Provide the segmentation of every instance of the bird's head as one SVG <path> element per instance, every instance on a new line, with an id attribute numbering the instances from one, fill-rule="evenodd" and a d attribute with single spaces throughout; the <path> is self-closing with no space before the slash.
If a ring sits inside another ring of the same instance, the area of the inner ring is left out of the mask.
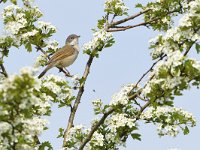
<path id="1" fill-rule="evenodd" d="M 80 36 L 79 36 L 75 34 L 72 34 L 68 36 L 66 40 L 66 42 L 65 44 L 75 45 L 73 46 L 78 45 L 78 40 Z"/>

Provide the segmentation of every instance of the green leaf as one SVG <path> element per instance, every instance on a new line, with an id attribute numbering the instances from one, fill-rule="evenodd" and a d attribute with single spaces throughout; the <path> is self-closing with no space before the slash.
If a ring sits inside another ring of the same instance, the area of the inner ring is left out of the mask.
<path id="1" fill-rule="evenodd" d="M 102 29 L 103 28 L 106 21 L 104 18 L 99 20 L 98 19 L 98 23 L 97 27 L 100 29 Z"/>
<path id="2" fill-rule="evenodd" d="M 143 5 L 139 3 L 134 6 L 137 8 L 142 8 L 143 6 Z"/>
<path id="3" fill-rule="evenodd" d="M 30 43 L 26 43 L 28 44 L 25 44 L 25 47 L 29 53 L 30 52 L 32 51 L 32 47 Z"/>
<path id="4" fill-rule="evenodd" d="M 79 80 L 80 85 L 84 82 L 85 82 L 86 79 L 83 77 L 80 79 Z"/>
<path id="5" fill-rule="evenodd" d="M 17 5 L 17 0 L 11 0 L 12 3 L 16 5 Z"/>
<path id="6" fill-rule="evenodd" d="M 187 126 L 184 128 L 184 132 L 183 130 L 184 135 L 185 135 L 189 134 L 189 130 Z"/>
<path id="7" fill-rule="evenodd" d="M 196 43 L 195 47 L 198 54 L 200 53 L 200 44 Z"/>
<path id="8" fill-rule="evenodd" d="M 63 137 L 64 133 L 64 129 L 63 128 L 59 128 L 59 136 L 58 134 L 57 138 Z"/>
<path id="9" fill-rule="evenodd" d="M 46 150 L 45 148 L 47 148 L 47 150 L 52 150 L 53 150 L 52 146 L 51 146 L 50 142 L 46 141 L 47 142 L 44 142 L 40 145 L 38 150 Z"/>
<path id="10" fill-rule="evenodd" d="M 88 49 L 82 52 L 85 54 L 91 55 L 91 50 Z"/>
<path id="11" fill-rule="evenodd" d="M 112 46 L 115 42 L 113 38 L 111 39 L 106 43 L 104 47 L 107 48 Z"/>
<path id="12" fill-rule="evenodd" d="M 133 133 L 132 135 L 131 133 L 131 137 L 135 140 L 137 140 L 141 141 L 141 135 L 137 133 Z"/>

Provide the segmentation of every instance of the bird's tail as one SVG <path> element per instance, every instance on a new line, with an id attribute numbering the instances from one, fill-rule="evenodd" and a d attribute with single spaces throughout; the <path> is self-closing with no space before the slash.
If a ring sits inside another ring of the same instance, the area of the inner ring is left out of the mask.
<path id="1" fill-rule="evenodd" d="M 40 75 L 38 77 L 39 79 L 44 76 L 47 71 L 52 67 L 48 66 L 43 70 L 45 71 L 42 71 Z"/>

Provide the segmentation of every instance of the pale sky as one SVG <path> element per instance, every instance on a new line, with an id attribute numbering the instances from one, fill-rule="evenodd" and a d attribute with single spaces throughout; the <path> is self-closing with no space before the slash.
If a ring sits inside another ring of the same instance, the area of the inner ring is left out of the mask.
<path id="1" fill-rule="evenodd" d="M 88 125 L 94 116 L 91 102 L 100 97 L 105 103 L 109 103 L 112 95 L 119 90 L 123 84 L 132 83 L 136 82 L 142 75 L 152 64 L 148 42 L 150 38 L 153 38 L 157 34 L 152 29 L 148 29 L 144 27 L 139 27 L 134 29 L 123 32 L 114 33 L 115 40 L 116 42 L 114 46 L 108 49 L 104 49 L 100 55 L 100 59 L 95 59 L 92 65 L 90 74 L 85 87 L 85 92 L 83 96 L 76 116 L 75 125 L 79 124 Z M 85 1 L 75 0 L 71 1 L 61 0 L 52 1 L 46 0 L 36 0 L 36 3 L 44 14 L 43 21 L 51 22 L 55 26 L 57 27 L 58 31 L 52 38 L 58 41 L 60 48 L 64 43 L 66 38 L 69 34 L 73 33 L 81 35 L 80 42 L 81 46 L 92 38 L 91 28 L 95 27 L 99 18 L 104 15 L 103 8 L 103 4 L 104 0 L 83 0 Z M 184 92 L 184 96 L 175 98 L 175 104 L 177 107 L 181 107 L 190 112 L 193 113 L 197 120 L 197 126 L 191 129 L 189 135 L 185 136 L 181 133 L 176 138 L 166 137 L 159 138 L 156 131 L 156 126 L 149 124 L 144 124 L 140 122 L 139 132 L 142 136 L 142 141 L 135 141 L 129 138 L 126 148 L 120 148 L 120 150 L 147 150 L 166 150 L 170 148 L 176 148 L 182 150 L 196 150 L 199 146 L 200 120 L 199 97 L 198 90 L 193 88 L 188 91 Z M 58 109 L 56 105 L 53 105 L 53 114 L 47 119 L 50 121 L 49 128 L 40 138 L 41 141 L 48 140 L 51 142 L 55 150 L 59 150 L 62 145 L 62 139 L 57 139 L 58 129 L 60 127 L 66 128 L 69 113 L 69 109 L 64 108 Z M 6 63 L 5 65 L 9 73 L 18 73 L 19 69 L 25 66 L 32 66 L 35 59 L 39 54 L 34 51 L 33 53 L 28 53 L 22 48 L 10 50 L 9 58 L 4 59 Z M 81 53 L 74 64 L 67 69 L 72 73 L 82 75 L 88 56 Z M 147 2 L 147 0 L 141 0 L 135 1 L 127 0 L 125 1 L 130 10 L 130 14 L 140 11 L 134 9 L 134 5 L 139 2 Z M 57 69 L 53 69 L 47 73 L 53 73 L 57 74 Z M 190 56 L 198 58 L 200 57 L 194 52 Z M 0 19 L 0 28 L 2 32 L 2 18 Z M 6 5 L 1 4 L 0 10 L 2 13 L 2 8 Z"/>

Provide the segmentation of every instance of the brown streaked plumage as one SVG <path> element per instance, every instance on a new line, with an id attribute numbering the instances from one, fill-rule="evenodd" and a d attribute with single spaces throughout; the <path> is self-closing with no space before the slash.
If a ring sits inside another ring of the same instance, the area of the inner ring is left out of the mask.
<path id="1" fill-rule="evenodd" d="M 70 66 L 75 61 L 77 57 L 79 52 L 78 39 L 81 36 L 78 36 L 74 34 L 73 34 L 69 36 L 68 37 L 66 40 L 66 45 L 53 54 L 53 55 L 50 59 L 47 64 L 47 66 L 44 70 L 38 77 L 39 78 L 40 78 L 50 69 L 56 66 L 57 67 L 61 68 Z"/>

